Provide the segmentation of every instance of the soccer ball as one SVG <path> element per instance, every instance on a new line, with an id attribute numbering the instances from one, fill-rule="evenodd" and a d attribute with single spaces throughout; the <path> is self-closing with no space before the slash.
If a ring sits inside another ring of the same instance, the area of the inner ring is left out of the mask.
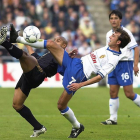
<path id="1" fill-rule="evenodd" d="M 39 29 L 35 26 L 28 26 L 24 29 L 23 34 L 23 36 L 26 41 L 30 43 L 33 43 L 40 39 L 41 34 Z"/>

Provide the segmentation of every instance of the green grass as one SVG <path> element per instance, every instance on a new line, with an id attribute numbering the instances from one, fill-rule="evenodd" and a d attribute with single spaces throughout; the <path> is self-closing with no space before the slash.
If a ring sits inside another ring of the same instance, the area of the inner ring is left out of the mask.
<path id="1" fill-rule="evenodd" d="M 69 104 L 69 105 L 74 112 L 78 120 L 85 126 L 85 131 L 76 139 L 89 140 L 127 140 L 140 139 L 140 108 L 136 106 L 133 102 L 127 99 L 124 94 L 122 88 L 119 93 L 120 101 L 120 107 L 118 115 L 118 125 L 114 126 L 108 126 L 100 125 L 100 122 L 106 120 L 109 116 L 109 109 L 108 105 L 109 99 L 109 89 L 101 87 L 102 88 L 83 88 L 76 92 Z M 37 140 L 66 140 L 68 135 L 70 134 L 71 129 L 71 125 L 64 117 L 60 115 L 59 111 L 57 109 L 57 102 L 63 90 L 62 88 L 40 88 L 32 90 L 25 104 L 27 106 L 31 109 L 33 113 L 38 120 L 40 122 L 47 127 L 47 133 L 35 139 Z M 0 98 L 1 96 L 0 103 L 1 107 L 0 108 L 0 140 L 27 140 L 34 139 L 29 137 L 32 133 L 32 126 L 25 121 L 12 107 L 12 101 L 13 97 L 14 89 L 8 88 L 0 88 Z M 139 93 L 140 89 L 134 89 L 136 93 Z"/>

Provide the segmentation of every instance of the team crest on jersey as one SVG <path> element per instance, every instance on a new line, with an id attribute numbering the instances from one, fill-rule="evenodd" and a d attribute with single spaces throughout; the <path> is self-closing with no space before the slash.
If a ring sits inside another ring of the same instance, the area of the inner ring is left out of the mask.
<path id="1" fill-rule="evenodd" d="M 106 55 L 102 55 L 98 58 L 104 58 L 105 56 Z"/>

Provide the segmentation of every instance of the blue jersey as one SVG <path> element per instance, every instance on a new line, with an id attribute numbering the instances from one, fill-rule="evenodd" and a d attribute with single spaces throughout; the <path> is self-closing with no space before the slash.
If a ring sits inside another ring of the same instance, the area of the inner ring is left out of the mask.
<path id="1" fill-rule="evenodd" d="M 67 86 L 73 83 L 78 83 L 86 81 L 87 79 L 83 71 L 83 65 L 81 59 L 77 58 L 70 58 L 67 52 L 65 51 L 64 50 L 63 63 L 62 61 L 62 66 L 58 65 L 58 67 L 57 72 L 61 74 L 63 77 L 63 85 L 68 94 L 74 93 L 73 94 L 76 92 L 70 91 L 67 87 Z"/>

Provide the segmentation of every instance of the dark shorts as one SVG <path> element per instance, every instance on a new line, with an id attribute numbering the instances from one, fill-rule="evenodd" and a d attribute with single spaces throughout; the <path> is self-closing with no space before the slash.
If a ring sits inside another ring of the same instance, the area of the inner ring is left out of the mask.
<path id="1" fill-rule="evenodd" d="M 15 88 L 15 89 L 20 88 L 23 93 L 27 96 L 28 96 L 31 89 L 34 88 L 38 87 L 44 80 L 45 78 L 45 73 L 40 71 L 39 70 L 36 66 L 34 69 L 27 73 L 23 73 L 20 78 Z"/>

